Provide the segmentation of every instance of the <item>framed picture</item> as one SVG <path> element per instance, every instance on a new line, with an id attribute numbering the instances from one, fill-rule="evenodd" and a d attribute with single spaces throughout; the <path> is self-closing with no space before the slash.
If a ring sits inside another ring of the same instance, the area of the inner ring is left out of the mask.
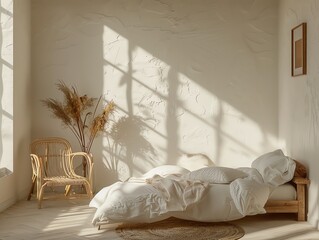
<path id="1" fill-rule="evenodd" d="M 292 62 L 291 67 L 292 65 L 292 76 L 304 75 L 307 71 L 306 58 L 306 41 L 307 41 L 306 37 L 307 31 L 306 27 L 307 27 L 306 23 L 302 23 L 291 30 L 291 35 L 292 43 L 291 48 L 292 46 L 292 54 L 291 58 Z"/>

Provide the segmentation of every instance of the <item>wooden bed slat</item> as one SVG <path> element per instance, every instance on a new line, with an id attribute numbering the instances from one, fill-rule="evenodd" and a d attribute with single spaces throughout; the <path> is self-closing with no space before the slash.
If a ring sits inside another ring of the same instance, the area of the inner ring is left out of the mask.
<path id="1" fill-rule="evenodd" d="M 267 213 L 297 213 L 298 211 L 298 203 L 300 203 L 296 200 L 292 200 L 288 201 L 284 200 L 269 200 L 265 206 Z"/>

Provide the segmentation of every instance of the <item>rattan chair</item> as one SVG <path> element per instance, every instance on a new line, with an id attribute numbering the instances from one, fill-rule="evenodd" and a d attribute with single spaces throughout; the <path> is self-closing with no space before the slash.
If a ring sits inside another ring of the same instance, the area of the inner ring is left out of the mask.
<path id="1" fill-rule="evenodd" d="M 71 186 L 79 186 L 84 187 L 86 192 L 85 196 L 91 198 L 93 197 L 92 190 L 92 177 L 93 163 L 91 158 L 87 153 L 81 152 L 72 152 L 71 146 L 69 142 L 62 138 L 52 137 L 50 138 L 39 139 L 32 142 L 30 146 L 30 154 L 33 173 L 32 180 L 32 184 L 28 198 L 29 201 L 32 195 L 35 185 L 37 186 L 37 191 L 38 207 L 41 208 L 45 188 L 48 187 L 55 188 L 53 187 L 64 186 L 65 190 L 64 197 L 69 197 Z M 87 164 L 87 175 L 86 178 L 75 173 L 74 164 L 74 158 L 78 156 L 85 157 Z M 83 194 L 76 194 L 71 197 L 83 196 Z"/>

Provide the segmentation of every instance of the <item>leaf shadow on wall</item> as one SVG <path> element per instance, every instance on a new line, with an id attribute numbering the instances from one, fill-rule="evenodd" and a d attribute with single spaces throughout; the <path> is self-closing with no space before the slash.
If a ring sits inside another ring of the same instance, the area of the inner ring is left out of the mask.
<path id="1" fill-rule="evenodd" d="M 110 176 L 113 180 L 120 178 L 126 178 L 130 176 L 131 166 L 138 167 L 134 162 L 134 158 L 137 157 L 147 162 L 152 162 L 155 155 L 155 151 L 151 143 L 143 136 L 143 132 L 146 131 L 144 121 L 141 117 L 135 116 L 124 116 L 114 123 L 110 132 L 109 136 L 113 141 L 109 141 L 108 151 L 110 159 L 106 163 Z"/>

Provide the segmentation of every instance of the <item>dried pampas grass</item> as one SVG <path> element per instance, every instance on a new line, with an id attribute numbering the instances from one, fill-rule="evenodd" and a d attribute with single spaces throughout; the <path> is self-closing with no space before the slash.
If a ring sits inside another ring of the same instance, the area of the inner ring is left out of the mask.
<path id="1" fill-rule="evenodd" d="M 115 105 L 113 101 L 106 104 L 100 114 L 96 113 L 99 105 L 101 101 L 101 97 L 97 99 L 98 98 L 91 98 L 86 95 L 80 96 L 75 87 L 68 87 L 64 82 L 60 81 L 57 85 L 58 90 L 62 92 L 64 98 L 62 102 L 52 98 L 42 100 L 42 102 L 53 114 L 53 116 L 61 120 L 63 124 L 69 128 L 73 133 L 76 137 L 79 142 L 82 151 L 90 153 L 91 148 L 94 141 L 99 132 L 103 132 L 109 120 L 110 115 L 115 111 Z M 94 109 L 92 112 L 92 107 Z"/>

